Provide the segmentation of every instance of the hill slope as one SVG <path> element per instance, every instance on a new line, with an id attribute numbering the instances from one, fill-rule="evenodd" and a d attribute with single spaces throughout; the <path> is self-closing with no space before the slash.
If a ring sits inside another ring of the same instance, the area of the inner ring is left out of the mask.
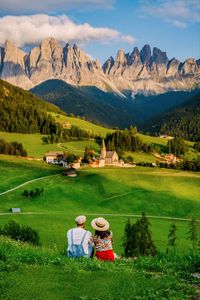
<path id="1" fill-rule="evenodd" d="M 175 108 L 170 110 L 164 114 L 159 116 L 151 121 L 145 128 L 146 131 L 153 133 L 159 133 L 157 132 L 166 133 L 172 135 L 178 135 L 188 140 L 195 141 L 200 141 L 200 92 L 199 92 L 189 100 L 183 104 L 178 106 Z"/>
<path id="2" fill-rule="evenodd" d="M 106 93 L 94 87 L 78 87 L 72 86 L 60 80 L 49 80 L 30 90 L 35 94 L 49 102 L 54 103 L 66 112 L 86 117 L 88 120 L 111 127 L 118 127 L 122 128 L 130 126 L 131 124 L 140 127 L 146 121 L 158 114 L 184 102 L 197 92 L 196 91 L 190 92 L 171 92 L 159 95 L 150 96 L 138 95 L 133 95 L 129 91 L 123 92 L 126 94 L 126 98 L 122 98 L 112 93 Z"/>
<path id="3" fill-rule="evenodd" d="M 37 132 L 48 133 L 49 127 L 53 125 L 54 121 L 47 113 L 47 111 L 62 113 L 62 111 L 54 105 L 44 102 L 46 101 L 41 100 L 32 94 L 19 88 L 12 85 L 0 79 L 0 99 L 1 103 L 0 110 L 0 131 L 18 132 L 29 133 Z"/>
<path id="4" fill-rule="evenodd" d="M 49 80 L 30 90 L 35 94 L 49 102 L 55 104 L 65 111 L 65 112 L 86 117 L 89 121 L 94 122 L 105 125 L 111 127 L 116 126 L 123 127 L 127 126 L 132 123 L 133 120 L 128 108 L 129 101 L 125 100 L 122 98 L 111 93 L 106 93 L 102 91 L 95 87 L 75 87 L 64 82 L 60 80 Z"/>
<path id="5" fill-rule="evenodd" d="M 0 237 L 0 261 L 2 274 L 1 283 L 2 284 L 1 295 L 2 299 L 35 299 L 39 300 L 48 299 L 108 299 L 112 300 L 117 299 L 175 299 L 179 300 L 190 299 L 194 299 L 195 295 L 195 290 L 191 285 L 191 278 L 190 273 L 198 270 L 198 266 L 199 258 L 194 256 L 179 257 L 175 256 L 141 257 L 137 260 L 128 259 L 118 260 L 111 264 L 110 262 L 102 262 L 95 259 L 74 260 L 66 258 L 65 254 L 58 252 L 56 248 L 46 249 L 29 245 L 14 241 L 8 238 Z"/>

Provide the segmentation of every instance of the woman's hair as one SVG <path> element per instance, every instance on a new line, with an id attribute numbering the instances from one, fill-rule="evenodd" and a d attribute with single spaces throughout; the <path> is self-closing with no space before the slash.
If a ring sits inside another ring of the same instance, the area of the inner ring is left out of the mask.
<path id="1" fill-rule="evenodd" d="M 109 230 L 105 231 L 99 231 L 95 230 L 95 236 L 100 237 L 102 239 L 109 236 L 110 235 L 110 231 Z"/>

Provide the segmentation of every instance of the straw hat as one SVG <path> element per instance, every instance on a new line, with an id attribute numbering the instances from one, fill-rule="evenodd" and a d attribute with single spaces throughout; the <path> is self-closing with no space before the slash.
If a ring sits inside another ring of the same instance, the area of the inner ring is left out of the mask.
<path id="1" fill-rule="evenodd" d="M 85 223 L 86 221 L 86 216 L 78 216 L 75 218 L 75 222 L 79 225 L 81 225 Z"/>
<path id="2" fill-rule="evenodd" d="M 105 231 L 109 229 L 109 222 L 104 219 L 105 218 L 99 217 L 97 219 L 96 217 L 93 221 L 92 219 L 91 226 L 96 230 L 101 231 Z"/>

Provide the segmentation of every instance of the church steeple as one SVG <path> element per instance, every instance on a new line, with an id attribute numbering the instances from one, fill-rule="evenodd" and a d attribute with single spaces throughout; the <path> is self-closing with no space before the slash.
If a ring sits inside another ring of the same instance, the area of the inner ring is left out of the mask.
<path id="1" fill-rule="evenodd" d="M 102 139 L 101 153 L 101 156 L 104 160 L 106 157 L 106 148 L 104 139 Z"/>

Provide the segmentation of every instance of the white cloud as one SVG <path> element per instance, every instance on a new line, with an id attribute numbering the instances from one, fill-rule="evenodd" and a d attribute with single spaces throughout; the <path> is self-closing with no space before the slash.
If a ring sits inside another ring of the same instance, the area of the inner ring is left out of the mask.
<path id="1" fill-rule="evenodd" d="M 82 10 L 93 9 L 98 9 L 102 8 L 109 9 L 113 7 L 115 0 L 30 0 L 32 1 L 24 0 L 1 0 L 0 3 L 0 12 L 3 14 L 14 14 L 41 13 L 60 12 L 65 12 L 75 8 L 75 9 Z"/>
<path id="2" fill-rule="evenodd" d="M 116 41 L 124 41 L 130 44 L 134 43 L 135 38 L 129 35 L 124 35 L 118 31 L 110 28 L 104 27 L 93 27 L 87 23 L 82 24 L 78 24 L 71 20 L 68 16 L 64 15 L 56 16 L 50 16 L 43 14 L 37 14 L 39 15 L 25 16 L 7 16 L 0 18 L 0 43 L 3 44 L 7 39 L 13 41 L 17 46 L 22 47 L 28 45 L 32 45 L 37 44 L 46 38 L 50 36 L 64 42 L 68 42 L 85 43 L 94 40 L 104 43 Z"/>
<path id="3" fill-rule="evenodd" d="M 177 27 L 182 28 L 186 28 L 188 24 L 193 23 L 200 22 L 200 1 L 198 0 L 154 0 L 152 1 L 142 0 L 141 10 L 144 15 L 159 18 Z"/>

